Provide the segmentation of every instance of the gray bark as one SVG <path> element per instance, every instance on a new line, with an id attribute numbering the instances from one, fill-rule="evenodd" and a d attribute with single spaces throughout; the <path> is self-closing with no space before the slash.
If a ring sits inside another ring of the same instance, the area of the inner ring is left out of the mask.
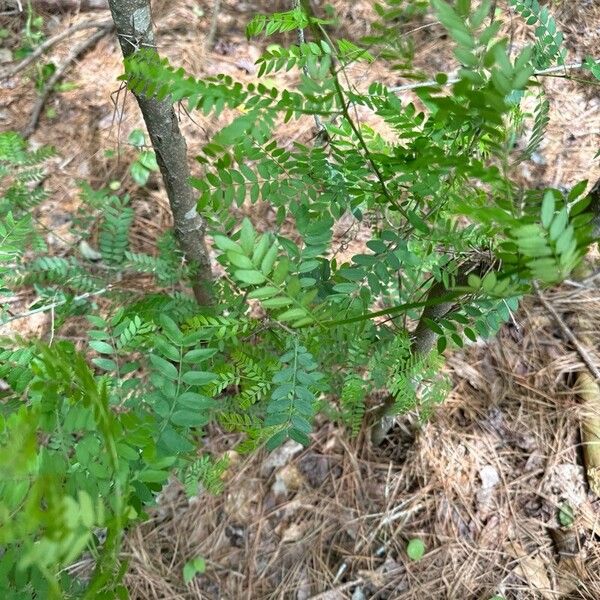
<path id="1" fill-rule="evenodd" d="M 175 232 L 180 246 L 187 260 L 193 262 L 196 266 L 197 270 L 193 287 L 196 299 L 200 305 L 209 305 L 212 300 L 212 276 L 209 256 L 205 241 L 205 221 L 196 211 L 197 195 L 189 183 L 190 173 L 187 157 L 187 148 L 185 140 L 180 131 L 176 115 L 169 97 L 161 101 L 155 98 L 136 95 L 158 162 L 173 215 Z M 141 47 L 154 47 L 155 43 L 152 22 L 150 0 L 109 0 L 109 5 L 116 28 L 123 55 L 128 57 Z"/>

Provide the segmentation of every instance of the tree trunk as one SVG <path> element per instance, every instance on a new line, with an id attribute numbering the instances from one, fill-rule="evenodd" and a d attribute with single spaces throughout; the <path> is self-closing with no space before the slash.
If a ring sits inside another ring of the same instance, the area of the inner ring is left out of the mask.
<path id="1" fill-rule="evenodd" d="M 187 148 L 185 140 L 180 131 L 176 115 L 169 97 L 161 101 L 137 93 L 136 96 L 156 155 L 173 215 L 175 232 L 180 246 L 187 260 L 195 264 L 197 270 L 193 284 L 194 294 L 199 304 L 208 306 L 212 301 L 212 276 L 209 257 L 205 241 L 205 222 L 196 210 L 196 193 L 189 183 L 190 172 L 187 160 Z M 150 0 L 109 0 L 109 5 L 116 28 L 123 55 L 127 57 L 141 47 L 154 47 L 155 43 L 152 22 Z"/>

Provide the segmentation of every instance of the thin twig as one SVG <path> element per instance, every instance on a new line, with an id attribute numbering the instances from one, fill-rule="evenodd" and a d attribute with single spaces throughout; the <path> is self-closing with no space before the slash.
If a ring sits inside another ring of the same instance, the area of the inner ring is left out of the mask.
<path id="1" fill-rule="evenodd" d="M 534 288 L 539 299 L 542 304 L 553 317 L 564 335 L 573 345 L 582 360 L 594 378 L 596 382 L 600 382 L 600 370 L 596 365 L 593 359 L 588 351 L 579 341 L 575 335 L 557 311 L 543 295 L 537 284 L 534 284 Z"/>
<path id="2" fill-rule="evenodd" d="M 445 83 L 441 84 L 434 80 L 430 80 L 426 81 L 389 88 L 389 92 L 396 93 L 417 89 L 425 87 L 436 86 L 442 87 L 454 84 L 461 80 L 459 77 L 453 77 L 448 79 Z M 577 62 L 564 65 L 560 65 L 539 71 L 535 71 L 531 76 L 544 76 L 559 72 L 563 70 L 575 70 L 583 68 L 583 62 Z"/>
<path id="3" fill-rule="evenodd" d="M 408 215 L 401 205 L 394 199 L 387 188 L 386 181 L 366 143 L 360 129 L 350 115 L 346 101 L 345 94 L 338 77 L 335 63 L 332 59 L 329 69 L 344 119 L 347 121 L 357 139 L 360 146 L 364 154 L 365 159 L 370 165 L 378 181 L 384 195 L 388 202 L 394 205 L 397 210 L 408 220 Z M 334 46 L 328 38 L 327 33 L 321 26 L 312 24 L 310 20 L 313 16 L 312 9 L 309 0 L 295 0 L 295 5 L 301 7 L 309 18 L 309 25 L 316 39 L 320 42 L 329 43 L 330 48 Z"/>
<path id="4" fill-rule="evenodd" d="M 14 76 L 31 64 L 55 45 L 78 31 L 92 28 L 105 29 L 112 26 L 112 20 L 106 20 L 100 21 L 96 20 L 89 20 L 74 25 L 58 34 L 49 38 L 41 44 L 29 55 L 17 64 L 0 72 L 0 79 L 2 79 Z"/>
<path id="5" fill-rule="evenodd" d="M 318 131 L 318 133 L 322 133 L 326 130 L 320 118 L 319 115 L 315 114 L 314 117 L 315 124 Z M 297 39 L 299 47 L 305 43 L 305 36 L 303 28 L 297 28 Z M 293 0 L 293 8 L 296 10 L 301 8 L 300 0 Z M 302 69 L 305 76 L 309 77 L 308 67 L 305 64 Z"/>
<path id="6" fill-rule="evenodd" d="M 110 284 L 102 289 L 91 292 L 87 292 L 69 299 L 69 298 L 51 303 L 13 316 L 10 318 L 0 322 L 0 327 L 14 321 L 22 319 L 45 311 L 53 310 L 57 307 L 65 304 L 70 301 L 76 302 L 107 293 L 111 288 Z"/>
<path id="7" fill-rule="evenodd" d="M 58 82 L 62 79 L 66 72 L 70 67 L 80 56 L 90 49 L 103 37 L 112 30 L 112 21 L 108 26 L 95 32 L 91 37 L 83 41 L 72 49 L 65 61 L 58 68 L 45 84 L 44 88 L 38 97 L 32 110 L 30 119 L 27 125 L 22 132 L 22 136 L 26 139 L 30 137 L 36 129 L 41 112 L 49 96 Z"/>
<path id="8" fill-rule="evenodd" d="M 214 0 L 214 3 L 211 17 L 211 21 L 209 31 L 206 37 L 206 47 L 209 51 L 213 48 L 215 39 L 217 33 L 218 27 L 218 23 L 221 6 L 221 0 Z"/>

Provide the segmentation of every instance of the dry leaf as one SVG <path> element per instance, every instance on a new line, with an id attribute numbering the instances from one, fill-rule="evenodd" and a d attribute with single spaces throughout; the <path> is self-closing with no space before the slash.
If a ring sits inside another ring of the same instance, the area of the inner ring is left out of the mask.
<path id="1" fill-rule="evenodd" d="M 514 567 L 514 573 L 518 575 L 532 590 L 536 590 L 543 599 L 556 600 L 556 593 L 549 579 L 545 564 L 541 557 L 528 555 L 521 545 L 517 542 L 512 542 L 509 553 L 520 562 Z"/>

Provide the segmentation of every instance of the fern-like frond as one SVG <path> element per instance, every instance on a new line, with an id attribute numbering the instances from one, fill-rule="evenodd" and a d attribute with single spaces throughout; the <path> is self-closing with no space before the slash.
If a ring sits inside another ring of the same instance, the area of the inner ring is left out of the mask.
<path id="1" fill-rule="evenodd" d="M 267 36 L 305 28 L 309 25 L 309 16 L 299 7 L 286 12 L 278 12 L 267 15 L 258 14 L 254 16 L 247 26 L 246 31 L 247 37 L 251 37 L 256 36 L 264 32 Z"/>
<path id="2" fill-rule="evenodd" d="M 22 254 L 25 248 L 25 242 L 33 234 L 32 222 L 30 216 L 25 216 L 16 220 L 11 211 L 0 221 L 0 274 L 7 263 L 15 262 Z"/>
<path id="3" fill-rule="evenodd" d="M 357 436 L 362 425 L 365 411 L 365 402 L 366 390 L 364 380 L 356 374 L 351 374 L 346 377 L 343 385 L 340 397 L 340 401 L 342 412 L 342 418 L 349 428 L 351 432 L 352 436 Z"/>
<path id="4" fill-rule="evenodd" d="M 537 104 L 534 111 L 534 124 L 526 147 L 521 156 L 525 159 L 530 158 L 540 147 L 547 129 L 548 124 L 550 120 L 549 114 L 550 110 L 550 104 L 543 91 L 539 93 Z"/>
<path id="5" fill-rule="evenodd" d="M 557 24 L 548 7 L 549 6 L 541 6 L 538 0 L 509 0 L 509 4 L 520 14 L 528 25 L 536 25 L 535 32 L 536 39 L 535 48 L 536 67 L 539 69 L 545 69 L 555 62 L 559 64 L 564 64 L 567 52 L 563 45 L 564 36 L 557 28 Z"/>
<path id="6" fill-rule="evenodd" d="M 112 202 L 103 208 L 103 218 L 100 229 L 99 236 L 99 249 L 103 258 L 108 264 L 115 265 L 119 265 L 124 261 L 129 244 L 129 231 L 133 222 L 134 214 L 133 209 L 127 205 L 127 197 L 122 200 L 116 197 L 111 197 Z"/>
<path id="7" fill-rule="evenodd" d="M 316 370 L 317 366 L 311 354 L 293 338 L 290 343 L 290 348 L 280 359 L 283 368 L 273 376 L 274 388 L 266 408 L 267 416 L 264 426 L 277 428 L 277 432 L 267 441 L 267 447 L 272 450 L 282 444 L 286 439 L 290 438 L 305 445 L 309 443 L 309 435 L 312 429 L 312 421 L 315 411 L 315 399 L 314 390 L 323 375 Z"/>
<path id="8" fill-rule="evenodd" d="M 30 262 L 20 267 L 18 274 L 18 278 L 22 284 L 61 285 L 74 290 L 83 291 L 89 291 L 100 288 L 104 282 L 100 279 L 92 275 L 75 260 L 59 257 L 53 257 L 47 256 L 37 258 Z"/>
<path id="9" fill-rule="evenodd" d="M 183 481 L 186 493 L 190 498 L 201 494 L 202 490 L 206 490 L 211 494 L 218 494 L 222 492 L 223 488 L 223 476 L 229 465 L 229 459 L 225 457 L 215 460 L 208 455 L 204 455 L 182 469 L 180 475 Z"/>

